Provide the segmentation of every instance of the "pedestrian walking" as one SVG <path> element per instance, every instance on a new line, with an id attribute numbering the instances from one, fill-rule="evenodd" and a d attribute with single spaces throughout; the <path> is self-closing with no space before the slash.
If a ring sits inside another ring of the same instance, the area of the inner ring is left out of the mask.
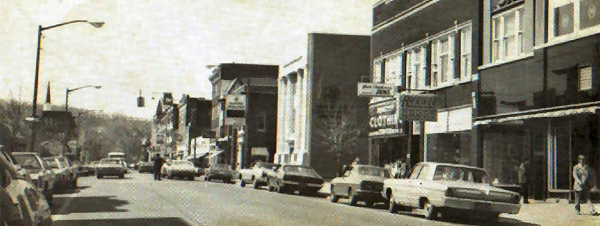
<path id="1" fill-rule="evenodd" d="M 161 179 L 161 170 L 162 166 L 164 163 L 164 159 L 160 157 L 160 154 L 156 154 L 154 158 L 152 159 L 154 162 L 154 180 L 156 180 L 160 181 Z"/>
<path id="2" fill-rule="evenodd" d="M 523 198 L 523 202 L 524 204 L 528 204 L 529 203 L 528 199 L 529 195 L 529 179 L 528 177 L 530 165 L 530 161 L 526 158 L 520 165 L 518 169 L 518 181 L 520 185 L 521 189 L 520 190 L 520 194 Z"/>
<path id="3" fill-rule="evenodd" d="M 593 215 L 599 215 L 594 208 L 593 203 L 590 196 L 591 191 L 598 191 L 595 172 L 591 167 L 587 165 L 586 161 L 586 157 L 581 153 L 578 157 L 579 164 L 575 165 L 573 168 L 573 174 L 574 182 L 573 189 L 575 193 L 575 209 L 577 214 L 580 215 L 581 210 L 580 207 L 582 200 L 583 202 L 587 201 L 591 209 L 590 214 Z"/>

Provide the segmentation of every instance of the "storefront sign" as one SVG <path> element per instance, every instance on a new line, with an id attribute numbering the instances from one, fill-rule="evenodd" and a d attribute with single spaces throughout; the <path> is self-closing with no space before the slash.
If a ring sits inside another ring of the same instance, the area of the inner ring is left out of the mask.
<path id="1" fill-rule="evenodd" d="M 358 88 L 357 90 L 358 96 L 371 97 L 391 97 L 396 94 L 397 94 L 397 87 L 395 84 L 377 83 L 358 83 Z"/>
<path id="2" fill-rule="evenodd" d="M 242 111 L 246 109 L 246 96 L 244 95 L 228 95 L 226 96 L 225 109 L 228 110 L 242 110 Z"/>
<path id="3" fill-rule="evenodd" d="M 398 116 L 399 120 L 420 121 L 437 121 L 437 96 L 433 94 L 401 94 L 397 96 L 398 102 L 398 106 L 399 111 Z"/>
<path id="4" fill-rule="evenodd" d="M 232 126 L 241 126 L 245 125 L 245 118 L 230 117 L 226 117 L 228 118 L 225 118 L 225 125 Z"/>
<path id="5" fill-rule="evenodd" d="M 381 129 L 392 128 L 399 128 L 399 124 L 398 115 L 397 105 L 395 99 L 392 99 L 387 101 L 374 104 L 369 107 L 370 116 L 369 123 L 370 126 L 373 131 Z"/>

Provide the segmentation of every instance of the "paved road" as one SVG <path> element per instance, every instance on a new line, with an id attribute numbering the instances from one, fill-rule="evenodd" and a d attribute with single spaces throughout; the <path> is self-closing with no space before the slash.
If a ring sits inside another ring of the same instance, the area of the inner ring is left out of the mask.
<path id="1" fill-rule="evenodd" d="M 55 195 L 53 211 L 54 226 L 91 225 L 121 225 L 125 226 L 150 225 L 188 226 L 203 225 L 283 225 L 287 226 L 306 225 L 489 225 L 489 222 L 473 220 L 460 220 L 449 222 L 429 221 L 418 215 L 409 213 L 393 214 L 386 212 L 384 205 L 373 208 L 347 206 L 347 200 L 342 200 L 337 204 L 331 203 L 325 198 L 272 193 L 265 190 L 256 190 L 248 187 L 242 188 L 235 184 L 225 184 L 218 182 L 205 182 L 198 178 L 194 181 L 178 180 L 153 181 L 151 174 L 127 174 L 126 179 L 97 179 L 93 177 L 80 178 L 78 190 L 65 194 Z M 532 225 L 510 219 L 502 219 L 501 225 Z"/>

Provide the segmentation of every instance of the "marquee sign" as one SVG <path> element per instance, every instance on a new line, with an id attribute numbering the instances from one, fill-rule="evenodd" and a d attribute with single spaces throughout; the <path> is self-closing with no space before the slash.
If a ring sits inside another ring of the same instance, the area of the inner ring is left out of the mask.
<path id="1" fill-rule="evenodd" d="M 433 94 L 400 94 L 397 98 L 399 108 L 398 117 L 400 120 L 417 121 L 437 121 L 437 96 Z"/>

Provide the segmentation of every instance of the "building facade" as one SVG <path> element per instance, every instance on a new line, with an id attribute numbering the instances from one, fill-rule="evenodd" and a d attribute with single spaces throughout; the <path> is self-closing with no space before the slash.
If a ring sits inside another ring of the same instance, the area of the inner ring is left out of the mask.
<path id="1" fill-rule="evenodd" d="M 153 117 L 151 146 L 148 150 L 150 155 L 159 154 L 166 158 L 173 158 L 177 155 L 178 125 L 178 110 L 171 93 L 163 93 L 163 95 L 158 102 L 156 111 Z"/>
<path id="2" fill-rule="evenodd" d="M 371 164 L 384 166 L 402 159 L 412 165 L 422 161 L 430 161 L 477 165 L 478 154 L 473 150 L 475 133 L 472 129 L 473 101 L 472 95 L 476 91 L 477 67 L 480 61 L 479 53 L 480 41 L 479 34 L 481 1 L 442 0 L 414 1 L 404 0 L 378 1 L 373 7 L 373 26 L 371 34 L 372 83 L 395 84 L 403 94 L 435 94 L 437 98 L 437 121 L 424 122 L 400 120 L 398 116 L 398 97 L 377 97 L 369 99 L 370 118 L 364 120 L 370 120 L 369 146 Z"/>
<path id="3" fill-rule="evenodd" d="M 243 80 L 247 78 L 267 78 L 276 79 L 278 74 L 279 67 L 275 65 L 243 64 L 232 63 L 224 63 L 216 66 L 212 74 L 209 78 L 212 85 L 212 95 L 211 130 L 215 132 L 216 136 L 213 143 L 216 150 L 209 155 L 210 163 L 224 163 L 229 164 L 234 168 L 238 167 L 237 151 L 239 131 L 245 132 L 245 121 L 247 110 L 246 96 L 243 97 L 244 101 L 239 103 L 236 107 L 241 107 L 241 109 L 229 109 L 226 101 L 232 86 L 234 80 L 239 79 Z"/>
<path id="4" fill-rule="evenodd" d="M 310 165 L 321 175 L 326 178 L 333 178 L 342 164 L 350 164 L 354 158 L 358 157 L 364 161 L 368 158 L 367 137 L 364 131 L 367 122 L 361 119 L 367 114 L 367 99 L 356 97 L 357 82 L 369 74 L 369 36 L 312 33 L 308 34 L 307 54 L 299 57 L 281 67 L 278 82 L 277 145 L 277 151 L 274 162 L 284 164 L 295 164 Z M 354 138 L 350 143 L 345 140 L 334 141 L 344 135 Z"/>
<path id="5" fill-rule="evenodd" d="M 210 129 L 210 112 L 212 103 L 209 99 L 191 97 L 184 93 L 177 105 L 179 110 L 178 124 L 177 154 L 176 159 L 182 159 L 191 160 L 197 163 L 201 162 L 200 158 L 203 158 L 209 151 L 207 139 L 211 139 L 201 137 L 202 131 Z"/>
<path id="6" fill-rule="evenodd" d="M 600 2 L 591 0 L 505 1 L 494 0 L 484 2 L 482 16 L 483 30 L 482 64 L 479 68 L 480 76 L 474 125 L 478 131 L 477 150 L 482 156 L 481 164 L 499 183 L 516 184 L 517 174 L 514 167 L 526 159 L 531 160 L 531 196 L 536 199 L 557 198 L 570 198 L 572 186 L 572 170 L 579 154 L 587 155 L 588 163 L 599 172 L 599 137 L 598 128 L 599 90 Z"/>

